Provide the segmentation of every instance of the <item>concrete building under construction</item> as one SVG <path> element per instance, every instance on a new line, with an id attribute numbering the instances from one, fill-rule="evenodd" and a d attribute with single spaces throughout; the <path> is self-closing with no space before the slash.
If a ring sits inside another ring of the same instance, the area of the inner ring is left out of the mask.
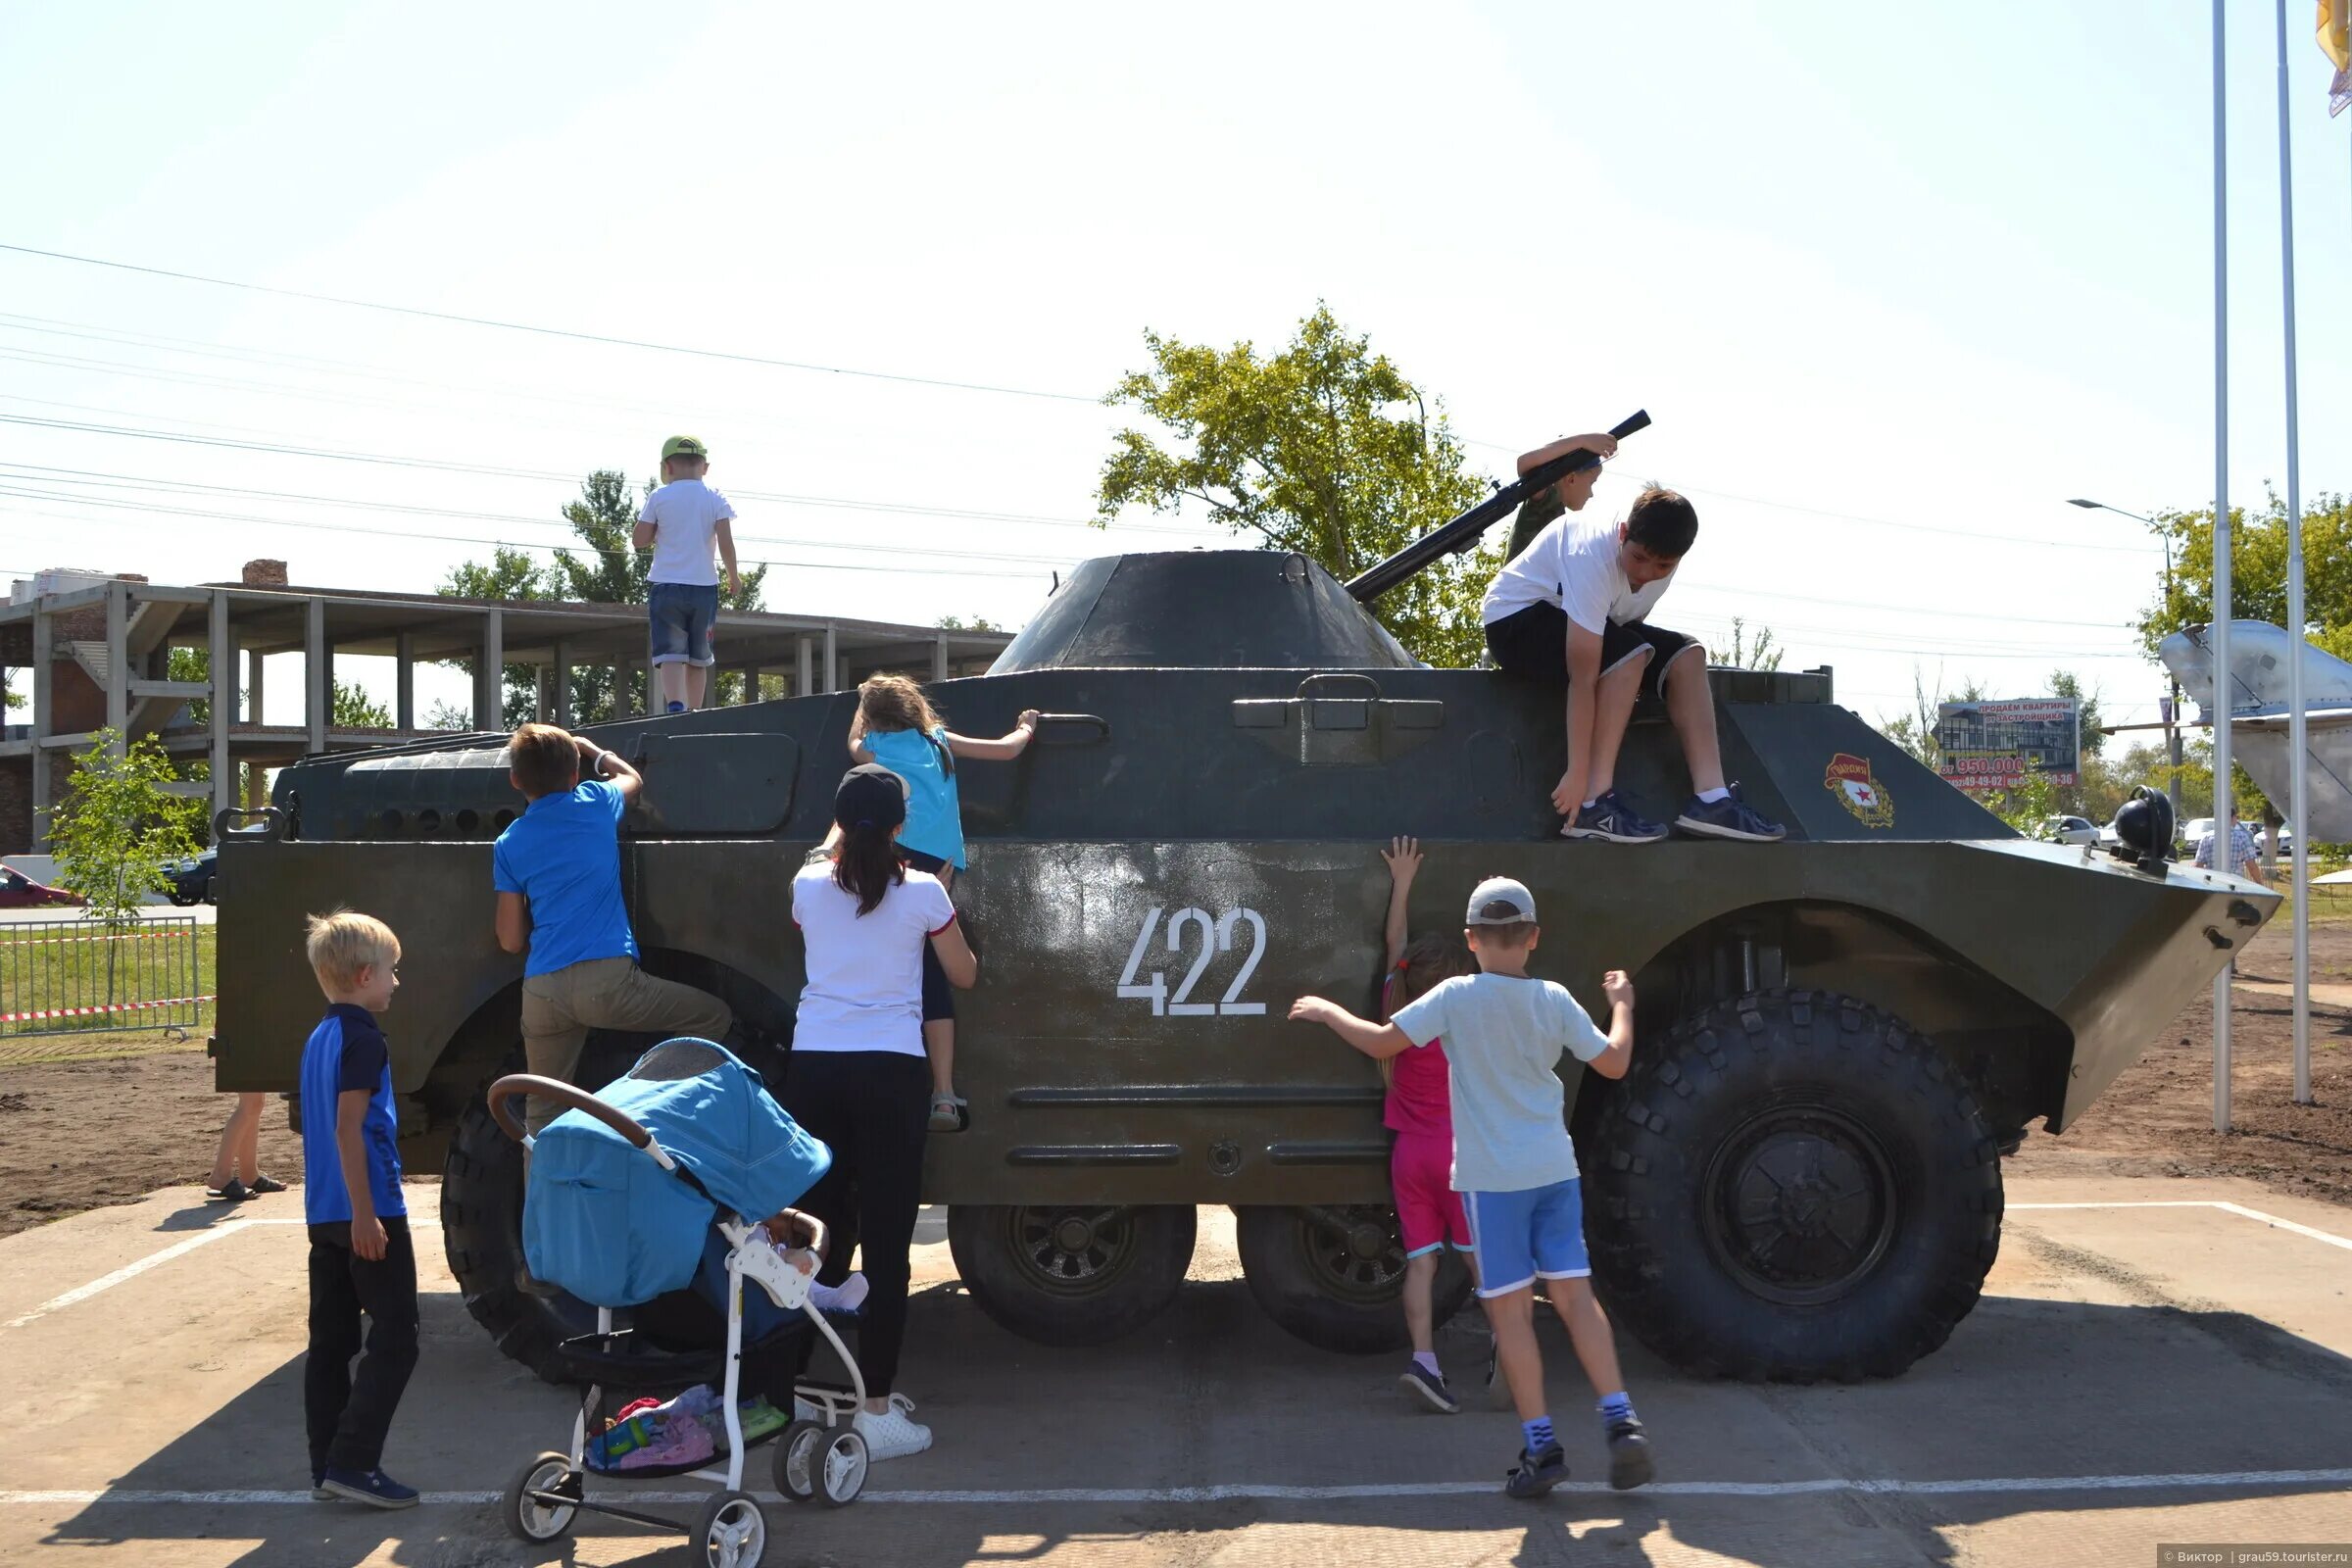
<path id="1" fill-rule="evenodd" d="M 219 808 L 258 802 L 267 771 L 307 755 L 397 744 L 447 732 L 417 719 L 415 671 L 419 662 L 460 662 L 469 669 L 470 728 L 501 730 L 504 671 L 518 664 L 536 668 L 539 717 L 568 724 L 580 671 L 598 670 L 621 716 L 646 710 L 648 635 L 644 606 L 460 599 L 435 595 L 290 586 L 283 561 L 250 561 L 239 581 L 167 587 L 132 574 L 53 570 L 20 583 L 0 614 L 0 666 L 30 671 L 30 722 L 10 724 L 0 742 L 0 854 L 46 851 L 48 812 L 68 785 L 74 759 L 108 729 L 131 740 L 153 736 L 176 761 L 205 763 L 204 774 L 174 787 Z M 843 689 L 879 670 L 942 679 L 985 671 L 1010 634 L 722 609 L 713 639 L 721 674 L 737 674 L 736 695 L 765 699 Z M 367 656 L 392 659 L 394 686 L 390 727 L 339 727 L 332 721 L 336 659 Z M 266 724 L 264 699 L 273 669 L 301 683 L 303 722 Z M 172 679 L 172 649 L 204 651 L 202 677 Z"/>

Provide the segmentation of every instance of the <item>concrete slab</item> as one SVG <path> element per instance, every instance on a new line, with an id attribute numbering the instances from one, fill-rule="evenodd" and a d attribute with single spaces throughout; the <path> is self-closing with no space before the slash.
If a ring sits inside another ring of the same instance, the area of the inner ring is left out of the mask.
<path id="1" fill-rule="evenodd" d="M 1092 1350 L 1051 1351 L 1003 1334 L 960 1292 L 934 1215 L 921 1232 L 907 1381 L 940 1446 L 877 1468 L 862 1502 L 839 1513 L 771 1505 L 771 1563 L 1300 1564 L 1552 1562 L 1863 1564 L 2041 1561 L 2063 1540 L 2068 1561 L 2152 1562 L 2155 1541 L 2352 1539 L 2352 1213 L 2230 1182 L 2013 1182 L 2014 1214 L 1985 1300 L 1943 1351 L 1890 1384 L 1759 1389 L 1686 1379 L 1629 1348 L 1628 1380 L 1660 1446 L 1660 1485 L 1626 1496 L 1595 1486 L 1600 1447 L 1564 1337 L 1547 1330 L 1546 1365 L 1580 1485 L 1533 1507 L 1494 1494 L 1518 1438 L 1507 1412 L 1417 1415 L 1396 1394 L 1393 1365 L 1315 1352 L 1280 1335 L 1250 1300 L 1223 1215 L 1204 1212 L 1193 1282 L 1167 1316 L 1123 1344 Z M 420 1245 L 425 1355 L 391 1441 L 393 1470 L 429 1493 L 424 1508 L 391 1516 L 308 1501 L 300 1424 L 304 1232 L 295 1194 L 250 1202 L 225 1221 L 182 1188 L 0 1241 L 0 1560 L 336 1565 L 679 1561 L 676 1539 L 591 1517 L 568 1546 L 534 1551 L 504 1537 L 494 1500 L 515 1468 L 567 1431 L 568 1399 L 504 1361 L 465 1314 L 436 1244 Z M 1476 1341 L 1451 1330 L 1441 1348 L 1457 1376 L 1475 1370 Z M 683 1518 L 705 1494 L 687 1481 L 648 1488 Z M 420 1235 L 433 1235 L 432 1184 L 409 1189 Z"/>

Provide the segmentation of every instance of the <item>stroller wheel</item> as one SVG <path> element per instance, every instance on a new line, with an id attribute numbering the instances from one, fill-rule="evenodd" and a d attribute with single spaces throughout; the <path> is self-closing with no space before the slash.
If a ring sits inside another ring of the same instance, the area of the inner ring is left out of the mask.
<path id="1" fill-rule="evenodd" d="M 524 1542 L 542 1544 L 566 1534 L 577 1512 L 575 1505 L 550 1502 L 533 1494 L 557 1493 L 576 1498 L 581 1489 L 581 1477 L 573 1470 L 568 1454 L 550 1450 L 531 1460 L 517 1473 L 505 1494 L 503 1511 L 509 1530 Z"/>
<path id="2" fill-rule="evenodd" d="M 774 1479 L 776 1490 L 792 1502 L 803 1503 L 812 1500 L 817 1493 L 817 1477 L 821 1464 L 819 1457 L 827 1428 L 812 1420 L 795 1420 L 780 1435 L 774 1446 Z"/>
<path id="3" fill-rule="evenodd" d="M 702 1555 L 694 1560 L 710 1568 L 758 1568 L 763 1554 L 767 1533 L 766 1521 L 758 1503 L 748 1493 L 722 1492 L 712 1496 L 700 1512 L 688 1543 L 701 1544 Z"/>
<path id="4" fill-rule="evenodd" d="M 821 1450 L 821 1463 L 817 1473 L 817 1497 L 828 1506 L 844 1506 L 857 1499 L 861 1491 L 869 1469 L 869 1456 L 864 1439 L 853 1429 L 845 1427 L 831 1432 Z"/>

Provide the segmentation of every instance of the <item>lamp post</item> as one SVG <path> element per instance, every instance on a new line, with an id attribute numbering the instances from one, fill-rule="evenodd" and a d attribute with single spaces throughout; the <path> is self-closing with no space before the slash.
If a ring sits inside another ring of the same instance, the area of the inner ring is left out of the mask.
<path id="1" fill-rule="evenodd" d="M 2170 771 L 2168 792 L 2176 823 L 2183 820 L 2180 775 L 2183 760 L 2180 724 L 2180 694 L 2177 676 L 2170 675 L 2170 703 L 2165 725 Z M 2159 531 L 2165 553 L 2165 586 L 2168 604 L 2173 595 L 2173 567 L 2170 532 L 2150 517 L 2093 500 L 2073 498 L 2068 503 L 2079 508 L 2109 511 L 2138 520 Z"/>

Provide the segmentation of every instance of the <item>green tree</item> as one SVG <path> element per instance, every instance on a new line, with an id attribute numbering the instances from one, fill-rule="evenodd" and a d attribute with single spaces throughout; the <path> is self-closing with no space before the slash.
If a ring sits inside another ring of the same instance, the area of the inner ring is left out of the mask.
<path id="1" fill-rule="evenodd" d="M 2352 658 L 2352 498 L 2328 493 L 2305 509 L 2304 526 L 2306 635 L 2340 658 Z M 2163 637 L 2185 626 L 2209 622 L 2213 617 L 2212 581 L 2213 512 L 2210 507 L 2200 511 L 2158 513 L 2154 531 L 2171 542 L 2172 570 L 2169 581 L 2159 565 L 2153 602 L 2135 625 L 2152 660 Z M 2233 615 L 2286 626 L 2287 515 L 2283 500 L 2273 493 L 2261 514 L 2231 509 Z"/>
<path id="2" fill-rule="evenodd" d="M 1770 627 L 1759 626 L 1752 638 L 1747 637 L 1745 621 L 1736 615 L 1732 621 L 1731 646 L 1728 651 L 1719 650 L 1727 663 L 1734 667 L 1770 671 L 1780 670 L 1786 654 Z"/>
<path id="3" fill-rule="evenodd" d="M 1441 402 L 1433 418 L 1423 391 L 1319 304 L 1281 352 L 1262 357 L 1249 341 L 1224 350 L 1145 333 L 1152 368 L 1127 374 L 1103 401 L 1133 407 L 1157 424 L 1156 433 L 1131 427 L 1119 431 L 1099 479 L 1097 524 L 1105 526 L 1128 505 L 1167 514 L 1198 502 L 1218 524 L 1310 559 L 1345 580 L 1479 501 L 1487 486 L 1469 470 Z M 1373 612 L 1413 655 L 1435 665 L 1470 665 L 1485 651 L 1479 602 L 1502 560 L 1498 548 L 1485 547 L 1436 564 L 1374 602 Z"/>
<path id="4" fill-rule="evenodd" d="M 115 928 L 133 922 L 146 894 L 170 891 L 167 863 L 193 855 L 202 804 L 168 792 L 178 779 L 163 747 L 152 738 L 140 738 L 116 755 L 119 731 L 100 730 L 89 749 L 74 759 L 74 770 L 49 823 L 49 837 L 58 861 L 60 884 L 87 900 L 87 916 Z"/>
<path id="5" fill-rule="evenodd" d="M 988 618 L 976 616 L 968 620 L 952 614 L 940 617 L 935 624 L 940 629 L 955 631 L 958 630 L 978 632 L 1001 632 L 1003 628 Z"/>

